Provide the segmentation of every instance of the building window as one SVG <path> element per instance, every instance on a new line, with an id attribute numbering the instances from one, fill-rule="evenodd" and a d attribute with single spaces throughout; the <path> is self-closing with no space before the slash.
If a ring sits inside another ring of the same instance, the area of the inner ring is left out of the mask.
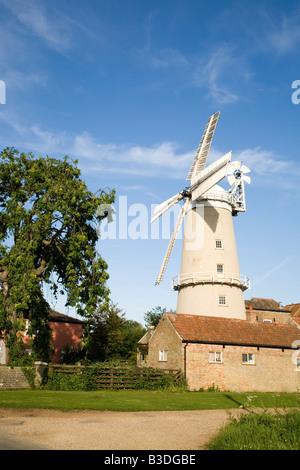
<path id="1" fill-rule="evenodd" d="M 242 356 L 242 363 L 245 364 L 255 364 L 254 358 L 254 354 L 252 353 L 243 353 Z"/>
<path id="2" fill-rule="evenodd" d="M 222 352 L 212 351 L 213 352 L 209 352 L 209 362 L 214 363 L 221 363 L 222 361 Z"/>
<path id="3" fill-rule="evenodd" d="M 222 264 L 217 264 L 217 273 L 224 273 L 224 265 Z"/>
<path id="4" fill-rule="evenodd" d="M 218 302 L 219 306 L 227 306 L 227 297 L 223 295 L 219 295 Z"/>
<path id="5" fill-rule="evenodd" d="M 166 363 L 167 359 L 167 350 L 159 350 L 159 361 L 165 361 Z"/>
<path id="6" fill-rule="evenodd" d="M 296 357 L 296 366 L 297 370 L 300 370 L 300 357 Z"/>
<path id="7" fill-rule="evenodd" d="M 215 245 L 216 249 L 223 249 L 223 241 L 221 240 L 215 240 Z"/>

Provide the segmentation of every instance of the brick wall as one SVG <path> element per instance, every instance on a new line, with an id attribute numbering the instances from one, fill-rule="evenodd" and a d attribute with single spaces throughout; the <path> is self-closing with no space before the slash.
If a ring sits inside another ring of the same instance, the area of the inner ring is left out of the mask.
<path id="1" fill-rule="evenodd" d="M 157 327 L 149 342 L 148 365 L 152 367 L 166 369 L 181 369 L 186 375 L 188 386 L 190 390 L 208 389 L 210 387 L 214 387 L 224 391 L 251 392 L 295 392 L 300 390 L 300 369 L 296 369 L 295 360 L 296 350 L 289 349 L 237 346 L 210 344 L 188 343 L 185 356 L 185 346 L 172 324 L 164 317 Z M 209 362 L 209 352 L 219 352 L 223 355 L 220 363 Z M 242 353 L 254 354 L 254 363 L 243 364 L 242 359 Z M 159 350 L 167 350 L 167 361 L 159 361 Z"/>
<path id="2" fill-rule="evenodd" d="M 300 370 L 296 370 L 296 365 L 292 362 L 294 351 L 286 349 L 282 351 L 281 349 L 248 347 L 199 344 L 189 344 L 187 347 L 187 355 L 186 370 L 189 389 L 193 390 L 206 389 L 213 386 L 223 390 L 242 392 L 254 391 L 261 392 L 296 392 L 300 385 Z M 221 363 L 215 363 L 209 362 L 209 353 L 214 351 L 222 353 L 222 359 Z M 254 364 L 242 364 L 242 353 L 250 353 L 254 354 Z"/>
<path id="3" fill-rule="evenodd" d="M 291 316 L 289 311 L 268 311 L 249 308 L 250 309 L 246 309 L 246 318 L 248 321 L 255 322 L 262 322 L 266 320 L 271 320 L 272 323 L 282 323 L 287 324 L 291 322 Z"/>
<path id="4" fill-rule="evenodd" d="M 10 368 L 10 367 L 4 365 L 0 365 L 0 390 L 11 389 L 29 389 L 30 387 L 27 380 L 22 372 L 21 368 L 17 367 Z"/>
<path id="5" fill-rule="evenodd" d="M 59 363 L 63 349 L 64 351 L 67 343 L 70 346 L 74 346 L 79 348 L 81 346 L 82 342 L 83 325 L 80 323 L 63 322 L 59 322 L 49 321 L 49 325 L 52 331 L 52 345 L 54 349 L 54 354 L 53 358 L 54 362 Z"/>

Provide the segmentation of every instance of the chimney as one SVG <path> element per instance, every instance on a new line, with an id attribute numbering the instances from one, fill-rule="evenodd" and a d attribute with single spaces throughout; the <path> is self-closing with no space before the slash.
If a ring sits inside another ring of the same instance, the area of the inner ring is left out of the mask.
<path id="1" fill-rule="evenodd" d="M 255 323 L 257 322 L 257 318 L 256 317 L 254 309 L 253 311 L 253 306 L 251 303 L 249 306 L 248 319 L 247 317 L 248 321 Z"/>

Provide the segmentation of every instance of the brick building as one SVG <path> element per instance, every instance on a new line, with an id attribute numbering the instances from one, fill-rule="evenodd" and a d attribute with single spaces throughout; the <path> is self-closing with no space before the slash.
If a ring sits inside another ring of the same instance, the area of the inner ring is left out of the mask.
<path id="1" fill-rule="evenodd" d="M 256 298 L 251 298 L 251 300 L 245 300 L 246 315 L 246 319 L 253 322 L 278 323 L 291 323 L 291 319 L 294 315 L 290 307 L 292 306 L 287 306 L 283 307 L 282 304 L 272 299 Z"/>
<path id="2" fill-rule="evenodd" d="M 51 345 L 53 349 L 52 361 L 56 363 L 60 362 L 61 356 L 67 344 L 70 346 L 80 347 L 82 341 L 83 325 L 83 321 L 50 309 L 49 316 L 49 325 L 52 331 Z M 0 364 L 5 364 L 7 361 L 5 344 L 3 340 L 0 340 Z M 27 335 L 25 330 L 23 334 L 24 338 L 23 340 L 28 351 L 30 354 L 30 347 L 28 341 L 30 339 Z"/>
<path id="3" fill-rule="evenodd" d="M 171 313 L 165 313 L 157 327 L 142 338 L 141 342 L 138 346 L 138 365 L 170 369 L 181 369 L 186 379 L 190 390 L 206 389 L 210 387 L 240 392 L 247 391 L 293 392 L 298 390 L 300 386 L 300 362 L 297 357 L 297 349 L 300 345 L 299 317 L 294 319 L 292 313 L 298 312 L 300 318 L 300 305 L 292 310 L 289 306 L 283 308 L 276 302 L 271 299 L 252 299 L 245 302 L 247 320 Z"/>

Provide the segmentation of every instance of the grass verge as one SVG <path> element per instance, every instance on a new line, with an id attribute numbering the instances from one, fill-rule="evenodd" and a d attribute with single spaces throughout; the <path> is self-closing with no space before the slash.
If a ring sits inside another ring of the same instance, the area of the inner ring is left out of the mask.
<path id="1" fill-rule="evenodd" d="M 0 407 L 21 408 L 55 409 L 63 411 L 80 410 L 141 411 L 159 411 L 225 409 L 235 409 L 243 406 L 247 408 L 251 402 L 251 407 L 260 408 L 294 408 L 299 406 L 299 393 L 263 393 L 205 392 L 172 391 L 164 390 L 158 391 L 136 390 L 110 390 L 88 391 L 60 391 L 38 390 L 1 390 L 0 395 Z"/>
<path id="2" fill-rule="evenodd" d="M 300 410 L 290 410 L 283 412 L 273 412 L 251 413 L 240 417 L 240 419 L 231 419 L 231 422 L 225 426 L 215 438 L 206 446 L 207 450 L 300 450 Z"/>

